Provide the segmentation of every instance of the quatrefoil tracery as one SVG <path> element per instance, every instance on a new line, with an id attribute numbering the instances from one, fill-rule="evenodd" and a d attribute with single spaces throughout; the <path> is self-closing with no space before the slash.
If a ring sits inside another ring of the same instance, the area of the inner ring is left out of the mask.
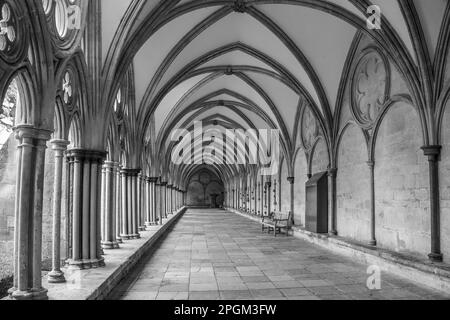
<path id="1" fill-rule="evenodd" d="M 12 13 L 10 8 L 8 4 L 4 3 L 1 9 L 0 24 L 0 51 L 8 51 L 16 39 L 16 33 L 15 28 L 13 24 Z"/>
<path id="2" fill-rule="evenodd" d="M 64 101 L 67 105 L 68 104 L 70 103 L 73 96 L 73 90 L 71 77 L 69 73 L 70 72 L 66 72 L 65 76 L 63 80 L 62 88 L 64 93 Z"/>

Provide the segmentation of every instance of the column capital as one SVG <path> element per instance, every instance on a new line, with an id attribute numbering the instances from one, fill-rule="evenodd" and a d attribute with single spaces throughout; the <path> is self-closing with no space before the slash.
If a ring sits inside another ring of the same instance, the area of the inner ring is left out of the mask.
<path id="1" fill-rule="evenodd" d="M 371 169 L 375 167 L 375 161 L 367 161 L 367 165 L 368 165 L 370 169 L 371 167 Z"/>
<path id="2" fill-rule="evenodd" d="M 428 156 L 430 160 L 434 160 L 441 155 L 442 146 L 436 145 L 432 145 L 434 146 L 424 146 L 421 148 L 423 151 L 425 156 Z"/>
<path id="3" fill-rule="evenodd" d="M 167 184 L 167 188 L 172 189 L 173 189 L 173 185 L 171 184 Z"/>
<path id="4" fill-rule="evenodd" d="M 68 157 L 80 158 L 85 159 L 96 160 L 100 161 L 105 159 L 107 154 L 105 151 L 92 150 L 80 149 L 73 149 L 66 151 L 67 158 Z"/>
<path id="5" fill-rule="evenodd" d="M 158 182 L 159 178 L 155 177 L 149 177 L 149 181 L 152 183 L 154 183 Z"/>
<path id="6" fill-rule="evenodd" d="M 28 125 L 19 125 L 13 128 L 15 135 L 17 139 L 28 138 L 40 140 L 48 141 L 51 139 L 52 131 L 45 129 L 35 128 L 34 126 Z"/>
<path id="7" fill-rule="evenodd" d="M 166 182 L 160 182 L 160 185 L 163 186 L 167 186 L 168 183 Z"/>
<path id="8" fill-rule="evenodd" d="M 336 177 L 338 169 L 337 171 L 337 168 L 329 168 L 328 171 L 328 176 L 331 177 Z"/>
<path id="9" fill-rule="evenodd" d="M 136 176 L 136 177 L 140 174 L 141 170 L 142 169 L 135 169 L 123 168 L 122 167 L 121 172 L 130 176 Z"/>
<path id="10" fill-rule="evenodd" d="M 115 165 L 116 164 L 112 161 L 105 161 L 103 165 L 104 168 L 107 169 L 112 169 L 110 170 L 114 169 Z"/>
<path id="11" fill-rule="evenodd" d="M 66 140 L 65 140 L 54 139 L 50 141 L 51 145 L 52 145 L 52 149 L 56 151 L 66 151 L 68 146 L 70 145 L 70 142 Z"/>
<path id="12" fill-rule="evenodd" d="M 288 177 L 287 180 L 290 184 L 294 184 L 295 180 L 295 177 Z"/>

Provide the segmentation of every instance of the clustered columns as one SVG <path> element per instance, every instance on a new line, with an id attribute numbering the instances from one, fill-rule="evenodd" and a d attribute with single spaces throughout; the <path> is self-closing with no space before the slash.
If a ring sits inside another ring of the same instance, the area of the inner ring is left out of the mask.
<path id="1" fill-rule="evenodd" d="M 115 218 L 116 216 L 115 226 L 116 240 L 118 244 L 124 243 L 121 237 L 122 221 L 122 187 L 121 176 L 122 166 L 118 163 L 116 163 L 115 166 Z"/>
<path id="2" fill-rule="evenodd" d="M 158 224 L 158 218 L 156 200 L 157 202 L 157 189 L 156 191 L 157 186 L 156 184 L 159 178 L 151 177 L 149 179 L 148 177 L 149 189 L 149 197 L 148 206 L 149 210 L 148 213 L 149 215 L 147 219 L 147 227 L 150 227 Z"/>
<path id="3" fill-rule="evenodd" d="M 138 176 L 141 169 L 122 169 L 121 172 L 122 205 L 121 234 L 120 236 L 122 240 L 140 239 L 139 231 L 138 202 L 137 194 L 138 184 Z"/>
<path id="4" fill-rule="evenodd" d="M 37 129 L 31 126 L 23 125 L 15 128 L 15 136 L 18 141 L 18 163 L 15 210 L 14 268 L 14 282 L 13 287 L 9 292 L 12 299 L 21 300 L 42 300 L 47 299 L 47 290 L 42 287 L 42 277 L 41 272 L 42 256 L 42 219 L 43 197 L 44 171 L 46 142 L 50 139 L 51 134 L 48 130 Z"/>
<path id="5" fill-rule="evenodd" d="M 64 153 L 67 149 L 67 147 L 70 143 L 64 140 L 53 140 L 51 142 L 54 153 L 55 161 L 54 169 L 53 202 L 53 212 L 52 251 L 52 270 L 48 276 L 48 283 L 63 283 L 66 281 L 64 274 L 61 270 L 61 250 L 60 246 L 61 238 L 61 213 L 62 205 L 61 207 L 62 191 L 62 181 Z"/>
<path id="6" fill-rule="evenodd" d="M 430 186 L 430 200 L 431 222 L 431 252 L 429 255 L 429 259 L 434 262 L 443 262 L 443 256 L 441 251 L 440 236 L 440 203 L 439 180 L 439 164 L 442 147 L 440 146 L 427 146 L 422 148 L 425 156 L 428 157 L 429 166 Z"/>
<path id="7" fill-rule="evenodd" d="M 162 219 L 166 219 L 167 217 L 167 212 L 166 207 L 167 201 L 166 203 L 167 191 L 167 182 L 161 182 L 160 185 L 160 191 L 161 195 L 160 199 L 161 207 L 160 205 L 161 214 L 160 212 L 161 219 L 160 223 L 162 224 Z"/>
<path id="8" fill-rule="evenodd" d="M 173 210 L 172 205 L 172 198 L 173 192 L 172 193 L 173 188 L 173 185 L 169 184 L 167 185 L 166 202 L 166 215 L 172 214 Z"/>
<path id="9" fill-rule="evenodd" d="M 138 227 L 138 231 L 144 231 L 146 230 L 145 221 L 145 209 L 144 205 L 145 205 L 144 197 L 145 193 L 143 189 L 144 183 L 144 178 L 142 174 L 143 173 L 139 173 L 137 179 L 137 207 Z"/>
<path id="10" fill-rule="evenodd" d="M 72 185 L 72 190 L 70 195 L 71 201 L 71 205 L 69 209 L 72 217 L 72 233 L 71 243 L 72 247 L 69 256 L 68 264 L 71 268 L 82 269 L 96 268 L 104 265 L 104 260 L 101 254 L 101 236 L 100 215 L 101 199 L 99 195 L 101 194 L 101 176 L 103 160 L 106 156 L 105 152 L 77 149 L 67 151 L 67 157 L 70 175 L 68 185 Z"/>
<path id="11" fill-rule="evenodd" d="M 116 213 L 116 197 L 114 195 L 116 191 L 116 178 L 118 167 L 116 163 L 110 161 L 106 161 L 103 167 L 102 178 L 102 208 L 101 212 L 102 216 L 102 248 L 106 250 L 119 248 L 119 244 L 116 237 L 117 228 Z"/>

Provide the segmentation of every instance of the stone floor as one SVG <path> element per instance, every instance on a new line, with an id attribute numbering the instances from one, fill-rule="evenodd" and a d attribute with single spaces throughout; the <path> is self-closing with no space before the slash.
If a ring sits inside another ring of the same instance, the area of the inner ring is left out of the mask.
<path id="1" fill-rule="evenodd" d="M 223 211 L 201 210 L 189 210 L 153 253 L 149 255 L 126 281 L 116 288 L 115 297 L 130 300 L 215 300 L 219 299 L 254 300 L 274 299 L 279 300 L 324 300 L 417 299 L 446 299 L 450 298 L 442 293 L 422 287 L 412 282 L 387 274 L 382 274 L 382 290 L 374 291 L 367 289 L 367 267 L 292 237 L 281 236 L 276 238 L 262 232 L 259 224 L 240 216 Z"/>

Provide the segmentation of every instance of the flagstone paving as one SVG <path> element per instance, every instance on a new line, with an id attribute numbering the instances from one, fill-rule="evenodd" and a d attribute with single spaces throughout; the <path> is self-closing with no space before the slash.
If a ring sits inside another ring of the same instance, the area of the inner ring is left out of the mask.
<path id="1" fill-rule="evenodd" d="M 442 293 L 386 273 L 382 274 L 381 290 L 372 291 L 367 288 L 367 266 L 355 262 L 293 237 L 275 237 L 262 232 L 258 223 L 229 212 L 217 210 L 188 210 L 158 247 L 146 257 L 126 281 L 117 287 L 115 296 L 127 300 L 321 300 L 329 300 L 446 299 L 450 298 Z"/>

